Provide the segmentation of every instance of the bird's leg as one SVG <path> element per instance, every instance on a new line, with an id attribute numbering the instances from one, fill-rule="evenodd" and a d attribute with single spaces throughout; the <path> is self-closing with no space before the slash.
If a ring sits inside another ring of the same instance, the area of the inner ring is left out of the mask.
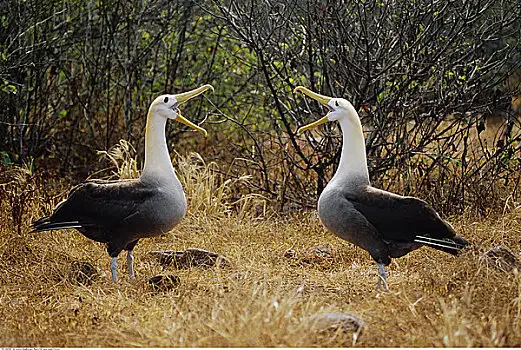
<path id="1" fill-rule="evenodd" d="M 385 292 L 389 291 L 388 286 L 387 279 L 387 275 L 385 269 L 384 264 L 380 263 L 378 263 L 378 276 L 377 289 Z"/>
<path id="2" fill-rule="evenodd" d="M 110 264 L 111 273 L 112 275 L 112 280 L 115 282 L 117 282 L 117 275 L 116 271 L 118 266 L 117 261 L 117 257 L 112 257 Z"/>
<path id="3" fill-rule="evenodd" d="M 134 258 L 132 249 L 127 252 L 127 264 L 128 270 L 130 277 L 134 278 L 135 276 L 133 265 Z"/>

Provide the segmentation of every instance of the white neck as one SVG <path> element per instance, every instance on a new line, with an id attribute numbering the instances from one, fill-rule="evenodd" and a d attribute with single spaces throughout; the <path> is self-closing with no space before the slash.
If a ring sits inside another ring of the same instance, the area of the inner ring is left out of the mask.
<path id="1" fill-rule="evenodd" d="M 340 181 L 342 183 L 346 182 L 364 185 L 370 185 L 369 174 L 367 166 L 367 161 L 364 138 L 361 124 L 359 120 L 355 122 L 346 118 L 343 118 L 339 120 L 342 131 L 343 137 L 342 151 L 338 168 L 331 182 L 331 183 Z"/>
<path id="2" fill-rule="evenodd" d="M 177 180 L 174 169 L 172 165 L 167 145 L 165 136 L 166 118 L 155 114 L 155 113 L 149 110 L 147 119 L 145 137 L 145 158 L 144 167 L 141 175 L 141 179 L 157 179 L 155 180 L 169 179 L 173 178 Z"/>

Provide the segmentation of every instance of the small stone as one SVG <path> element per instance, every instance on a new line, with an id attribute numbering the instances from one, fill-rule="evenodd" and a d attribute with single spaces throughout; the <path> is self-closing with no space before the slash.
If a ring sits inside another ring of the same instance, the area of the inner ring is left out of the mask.
<path id="1" fill-rule="evenodd" d="M 334 248 L 328 245 L 322 245 L 320 246 L 316 246 L 312 247 L 308 250 L 308 254 L 313 255 L 317 257 L 324 258 L 334 258 Z"/>
<path id="2" fill-rule="evenodd" d="M 71 265 L 71 270 L 69 274 L 69 279 L 73 284 L 80 285 L 85 285 L 87 286 L 92 284 L 94 280 L 96 280 L 98 276 L 98 271 L 91 263 L 82 261 L 73 261 Z"/>
<path id="3" fill-rule="evenodd" d="M 286 258 L 294 258 L 296 255 L 296 251 L 293 249 L 291 248 L 284 251 L 283 256 Z"/>
<path id="4" fill-rule="evenodd" d="M 225 258 L 216 253 L 196 248 L 190 248 L 185 251 L 175 251 L 171 250 L 163 251 L 152 251 L 150 254 L 156 257 L 162 265 L 174 265 L 177 269 L 195 267 L 227 266 L 228 262 Z"/>
<path id="5" fill-rule="evenodd" d="M 178 276 L 172 275 L 158 275 L 152 277 L 148 280 L 149 286 L 150 284 L 152 288 L 157 291 L 167 291 L 172 289 L 176 287 L 180 284 L 180 279 Z"/>
<path id="6" fill-rule="evenodd" d="M 321 246 L 314 246 L 306 250 L 303 255 L 301 259 L 303 262 L 311 264 L 318 263 L 330 263 L 334 261 L 334 254 L 335 256 L 334 250 L 331 246 L 327 245 Z"/>
<path id="7" fill-rule="evenodd" d="M 499 270 L 503 272 L 511 272 L 516 269 L 521 272 L 521 263 L 515 255 L 509 250 L 503 246 L 499 246 L 489 250 L 484 254 L 488 259 L 489 264 L 493 266 Z"/>
<path id="8" fill-rule="evenodd" d="M 311 328 L 318 332 L 324 332 L 341 330 L 344 333 L 360 333 L 364 327 L 364 322 L 360 319 L 352 315 L 340 312 L 328 312 L 314 315 L 310 318 Z"/>

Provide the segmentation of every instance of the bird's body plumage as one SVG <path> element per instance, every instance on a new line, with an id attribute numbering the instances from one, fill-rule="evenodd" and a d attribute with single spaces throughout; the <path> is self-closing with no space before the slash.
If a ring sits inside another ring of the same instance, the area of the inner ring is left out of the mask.
<path id="1" fill-rule="evenodd" d="M 356 190 L 343 189 L 338 187 L 326 188 L 320 196 L 318 204 L 318 211 L 320 219 L 330 231 L 368 251 L 375 260 L 386 265 L 390 263 L 391 259 L 402 256 L 423 245 L 414 241 L 419 237 L 426 236 L 442 240 L 451 239 L 461 243 L 452 227 L 439 216 L 434 209 L 425 202 L 417 198 L 401 196 L 369 186 L 364 186 Z M 450 253 L 457 252 L 453 249 L 441 249 Z"/>
<path id="2" fill-rule="evenodd" d="M 139 239 L 156 236 L 169 231 L 180 222 L 186 211 L 186 200 L 180 184 L 176 179 L 172 179 L 171 183 L 147 183 L 140 179 L 108 181 L 100 180 L 89 180 L 78 185 L 69 192 L 68 198 L 57 206 L 52 215 L 34 223 L 36 232 L 52 229 L 59 229 L 71 227 L 75 228 L 88 238 L 101 243 L 106 243 L 108 252 L 111 257 L 115 257 L 123 250 L 131 250 Z"/>

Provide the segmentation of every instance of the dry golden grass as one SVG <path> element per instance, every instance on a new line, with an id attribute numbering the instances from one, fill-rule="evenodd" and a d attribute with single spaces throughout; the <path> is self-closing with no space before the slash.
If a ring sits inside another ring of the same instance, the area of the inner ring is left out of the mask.
<path id="1" fill-rule="evenodd" d="M 501 272 L 490 266 L 482 255 L 483 250 L 502 244 L 520 256 L 521 208 L 511 208 L 498 219 L 476 220 L 466 216 L 451 218 L 456 230 L 478 246 L 456 258 L 425 247 L 395 261 L 389 268 L 390 293 L 376 292 L 376 267 L 367 253 L 337 238 L 325 230 L 313 212 L 285 219 L 270 215 L 259 217 L 250 214 L 259 210 L 236 200 L 231 182 L 212 180 L 208 165 L 178 162 L 183 179 L 192 179 L 185 186 L 191 208 L 186 218 L 170 234 L 140 241 L 135 250 L 136 279 L 130 279 L 125 271 L 124 254 L 120 255 L 119 284 L 110 280 L 109 258 L 103 245 L 91 241 L 72 230 L 30 234 L 29 223 L 49 210 L 52 203 L 42 203 L 37 195 L 28 202 L 20 235 L 11 224 L 9 202 L 2 200 L 0 228 L 0 346 L 82 347 L 154 347 L 261 346 L 265 347 L 330 346 L 422 347 L 427 346 L 521 346 L 521 274 L 517 272 Z M 232 264 L 227 267 L 176 269 L 162 266 L 147 252 L 155 250 L 184 250 L 190 247 L 206 249 L 225 255 Z M 340 311 L 352 313 L 365 321 L 367 329 L 356 339 L 340 332 L 324 334 L 311 331 L 309 317 L 323 311 Z M 97 268 L 101 276 L 88 286 L 74 284 L 70 276 L 72 264 L 77 261 L 88 261 Z M 158 274 L 174 274 L 180 277 L 181 284 L 171 291 L 155 292 L 147 283 L 148 278 Z M 326 246 L 332 249 L 332 258 L 313 254 L 315 246 Z M 283 254 L 289 249 L 296 251 L 292 258 Z"/>

